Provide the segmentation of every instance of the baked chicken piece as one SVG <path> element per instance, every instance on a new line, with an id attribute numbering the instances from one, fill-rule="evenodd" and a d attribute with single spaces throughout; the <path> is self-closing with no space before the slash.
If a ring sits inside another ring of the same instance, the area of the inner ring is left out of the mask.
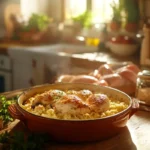
<path id="1" fill-rule="evenodd" d="M 104 112 L 109 109 L 110 104 L 109 101 L 109 97 L 108 99 L 107 95 L 103 94 L 94 94 L 90 96 L 89 97 L 87 100 L 87 102 L 91 110 L 92 111 L 100 113 Z"/>
<path id="2" fill-rule="evenodd" d="M 88 91 L 84 91 L 86 90 L 78 92 L 81 93 L 78 95 L 82 96 L 82 98 L 76 95 L 69 95 L 62 97 L 62 99 L 56 102 L 54 107 L 55 107 L 56 112 L 64 114 L 78 115 L 82 115 L 88 113 L 94 112 L 101 113 L 109 109 L 109 98 L 104 94 L 92 94 L 87 90 Z"/>
<path id="3" fill-rule="evenodd" d="M 67 95 L 66 94 L 64 91 L 58 90 L 51 90 L 47 91 L 39 95 L 35 96 L 34 100 L 32 101 L 32 105 L 33 109 L 36 105 L 40 104 L 45 105 L 52 105 L 59 99 L 63 96 Z"/>
<path id="4" fill-rule="evenodd" d="M 77 115 L 88 113 L 90 112 L 90 106 L 89 108 L 88 104 L 83 101 L 82 100 L 81 98 L 76 95 L 68 95 L 63 97 L 62 98 L 62 99 L 56 102 L 54 107 L 56 111 L 57 112 L 62 114 L 66 114 Z"/>

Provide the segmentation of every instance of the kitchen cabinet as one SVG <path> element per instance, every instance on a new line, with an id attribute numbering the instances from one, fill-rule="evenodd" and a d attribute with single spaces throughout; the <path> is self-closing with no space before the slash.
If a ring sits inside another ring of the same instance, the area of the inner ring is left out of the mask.
<path id="1" fill-rule="evenodd" d="M 8 55 L 0 54 L 0 93 L 3 92 L 4 92 L 12 90 L 12 64 L 11 60 Z"/>
<path id="2" fill-rule="evenodd" d="M 90 48 L 89 47 L 85 48 L 84 46 L 69 45 L 63 44 L 57 44 L 55 45 L 40 46 L 24 47 L 14 47 L 8 48 L 8 55 L 9 55 L 13 62 L 13 69 L 12 67 L 13 73 L 13 89 L 27 88 L 31 86 L 47 83 L 51 83 L 61 74 L 66 73 L 77 72 L 77 69 L 76 71 L 72 71 L 74 68 L 71 67 L 71 57 L 73 53 L 96 52 L 96 49 Z"/>

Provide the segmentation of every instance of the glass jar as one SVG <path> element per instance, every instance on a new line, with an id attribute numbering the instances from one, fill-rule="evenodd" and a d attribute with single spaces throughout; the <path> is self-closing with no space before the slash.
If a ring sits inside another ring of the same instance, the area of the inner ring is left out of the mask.
<path id="1" fill-rule="evenodd" d="M 144 103 L 150 104 L 150 70 L 144 70 L 138 73 L 138 74 L 136 86 L 136 95 L 135 93 L 136 98 L 137 98 L 141 101 L 146 102 Z"/>

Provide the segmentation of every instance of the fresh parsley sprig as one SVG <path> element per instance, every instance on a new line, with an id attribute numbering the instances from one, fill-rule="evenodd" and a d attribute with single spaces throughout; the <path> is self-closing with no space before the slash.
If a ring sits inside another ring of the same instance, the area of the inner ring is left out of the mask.
<path id="1" fill-rule="evenodd" d="M 14 104 L 14 99 L 8 100 L 5 96 L 1 95 L 0 98 L 0 117 L 3 121 L 4 125 L 11 121 L 13 121 L 13 119 L 9 113 L 8 108 L 8 106 L 12 104 L 13 102 Z"/>
<path id="2" fill-rule="evenodd" d="M 7 131 L 5 132 L 0 134 L 0 149 L 5 150 L 44 150 L 45 143 L 48 141 L 48 137 L 47 134 L 42 134 L 30 133 L 26 133 L 22 131 L 7 132 Z M 11 104 L 16 102 L 16 99 L 17 97 L 11 99 L 7 99 L 5 96 L 1 95 L 0 98 L 0 117 L 3 121 L 5 125 L 6 124 L 11 121 L 13 121 L 13 119 L 10 115 L 8 110 L 8 106 Z"/>

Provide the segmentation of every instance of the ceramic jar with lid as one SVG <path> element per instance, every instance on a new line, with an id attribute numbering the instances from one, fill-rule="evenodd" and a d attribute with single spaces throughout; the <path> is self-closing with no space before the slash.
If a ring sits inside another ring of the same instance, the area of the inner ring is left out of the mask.
<path id="1" fill-rule="evenodd" d="M 144 70 L 138 73 L 136 88 L 136 95 L 135 93 L 136 98 L 137 98 L 141 101 L 146 102 L 144 103 L 150 104 L 150 70 Z"/>

